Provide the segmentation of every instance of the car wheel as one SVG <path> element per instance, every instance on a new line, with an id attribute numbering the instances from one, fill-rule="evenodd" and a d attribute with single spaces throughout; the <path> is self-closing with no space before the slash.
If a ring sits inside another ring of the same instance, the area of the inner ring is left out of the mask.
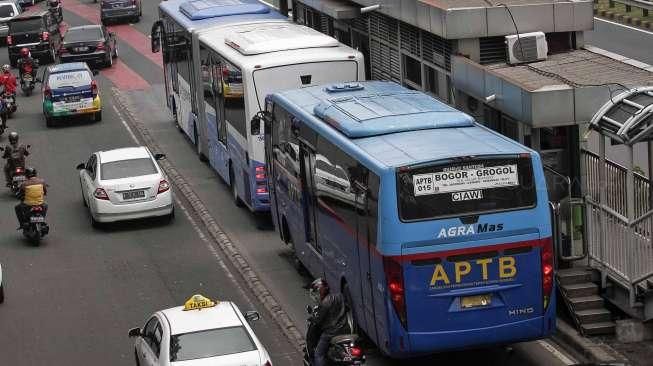
<path id="1" fill-rule="evenodd" d="M 91 226 L 96 229 L 102 228 L 101 227 L 101 223 L 96 220 L 95 219 L 93 216 L 91 211 L 89 209 L 89 214 Z"/>
<path id="2" fill-rule="evenodd" d="M 88 205 L 86 201 L 86 197 L 85 197 L 82 183 L 80 178 L 80 188 L 83 204 L 84 207 L 88 207 Z"/>
<path id="3" fill-rule="evenodd" d="M 347 323 L 350 328 L 350 332 L 357 335 L 359 331 L 353 306 L 353 302 L 350 290 L 347 283 L 345 283 L 342 290 L 343 296 L 344 296 L 347 309 L 346 318 Z"/>
<path id="4" fill-rule="evenodd" d="M 0 285 L 0 303 L 3 303 L 4 301 L 4 291 L 3 286 Z"/>
<path id="5" fill-rule="evenodd" d="M 34 6 L 36 2 L 36 0 L 31 0 L 31 6 Z"/>
<path id="6" fill-rule="evenodd" d="M 53 127 L 54 125 L 54 119 L 55 118 L 46 116 L 45 118 L 46 122 L 46 126 L 49 127 Z"/>
<path id="7" fill-rule="evenodd" d="M 97 111 L 99 112 L 95 112 L 93 116 L 94 117 L 94 121 L 97 122 L 103 121 L 102 120 L 102 111 Z"/>
<path id="8" fill-rule="evenodd" d="M 173 205 L 173 208 L 170 214 L 165 217 L 165 223 L 169 224 L 173 222 L 175 218 L 175 210 Z"/>
<path id="9" fill-rule="evenodd" d="M 17 68 L 17 59 L 12 57 L 10 57 L 9 60 L 11 66 L 15 68 L 16 66 Z"/>
<path id="10" fill-rule="evenodd" d="M 105 64 L 106 67 L 112 67 L 113 63 L 113 58 L 111 54 L 109 54 Z"/>
<path id="11" fill-rule="evenodd" d="M 235 177 L 234 176 L 233 170 L 230 166 L 230 172 L 229 170 L 230 178 L 230 185 L 232 194 L 232 198 L 234 203 L 237 207 L 242 207 L 243 203 L 239 197 L 236 185 Z"/>
<path id="12" fill-rule="evenodd" d="M 115 45 L 113 55 L 114 58 L 118 58 L 118 49 L 117 45 Z"/>
<path id="13" fill-rule="evenodd" d="M 134 352 L 135 362 L 136 366 L 140 366 L 140 363 L 136 349 Z"/>

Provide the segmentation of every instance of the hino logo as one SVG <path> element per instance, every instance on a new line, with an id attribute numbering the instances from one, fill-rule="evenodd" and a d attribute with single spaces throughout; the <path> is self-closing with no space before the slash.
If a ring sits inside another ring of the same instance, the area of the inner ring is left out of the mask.
<path id="1" fill-rule="evenodd" d="M 534 308 L 532 307 L 525 307 L 527 308 L 512 309 L 508 310 L 508 314 L 509 316 L 513 316 L 526 315 L 534 313 Z"/>
<path id="2" fill-rule="evenodd" d="M 437 237 L 438 239 L 443 238 L 462 236 L 471 235 L 481 233 L 502 231 L 504 225 L 503 223 L 495 224 L 486 224 L 467 225 L 457 226 L 446 228 L 442 228 L 439 233 Z"/>

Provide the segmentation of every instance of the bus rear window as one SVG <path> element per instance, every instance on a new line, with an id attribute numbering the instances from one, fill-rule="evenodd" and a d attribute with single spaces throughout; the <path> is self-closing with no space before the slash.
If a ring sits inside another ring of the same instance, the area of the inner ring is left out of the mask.
<path id="1" fill-rule="evenodd" d="M 465 216 L 490 212 L 520 209 L 534 206 L 536 201 L 536 188 L 534 184 L 533 171 L 530 158 L 504 157 L 477 159 L 471 161 L 423 165 L 399 170 L 397 174 L 399 198 L 399 213 L 402 221 L 410 221 L 449 217 Z"/>

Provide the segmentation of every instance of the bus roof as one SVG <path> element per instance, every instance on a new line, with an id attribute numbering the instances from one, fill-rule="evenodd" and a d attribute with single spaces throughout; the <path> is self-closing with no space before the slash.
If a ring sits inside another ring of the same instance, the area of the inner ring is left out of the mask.
<path id="1" fill-rule="evenodd" d="M 286 17 L 271 9 L 266 5 L 256 0 L 168 0 L 162 1 L 159 5 L 159 9 L 163 12 L 167 14 L 188 31 L 192 31 L 196 29 L 216 25 L 233 23 L 254 20 L 268 20 L 287 19 Z"/>
<path id="2" fill-rule="evenodd" d="M 237 24 L 226 27 L 216 27 L 202 32 L 199 36 L 199 40 L 209 48 L 215 50 L 240 67 L 248 67 L 260 69 L 282 65 L 288 65 L 300 63 L 330 60 L 345 60 L 358 58 L 359 54 L 356 50 L 339 43 L 333 38 L 305 26 L 289 22 L 270 21 L 251 24 Z M 279 53 L 272 57 L 268 55 L 274 52 L 283 52 L 283 58 Z M 310 52 L 305 51 L 310 48 Z"/>
<path id="3" fill-rule="evenodd" d="M 290 24 L 279 23 L 277 24 L 264 26 L 260 29 L 235 30 L 231 33 L 225 36 L 225 42 L 229 45 L 245 55 L 250 55 L 281 51 L 297 49 L 332 47 L 336 47 L 340 44 L 336 39 L 327 36 L 308 27 L 297 27 Z"/>
<path id="4" fill-rule="evenodd" d="M 474 122 L 473 118 L 421 92 L 410 90 L 392 82 L 380 81 L 369 81 L 356 83 L 310 87 L 274 93 L 272 98 L 293 113 L 303 117 L 304 122 L 323 135 L 332 136 L 342 142 L 348 139 L 382 167 L 398 167 L 460 156 L 526 153 L 530 151 L 517 143 Z"/>

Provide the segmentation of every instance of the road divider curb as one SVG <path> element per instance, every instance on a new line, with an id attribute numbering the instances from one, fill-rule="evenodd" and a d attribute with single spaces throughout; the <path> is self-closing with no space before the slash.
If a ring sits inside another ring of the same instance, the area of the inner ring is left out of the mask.
<path id="1" fill-rule="evenodd" d="M 175 187 L 181 192 L 201 221 L 204 226 L 223 253 L 237 270 L 253 294 L 265 307 L 273 319 L 296 349 L 300 353 L 305 342 L 303 336 L 289 316 L 283 309 L 279 303 L 263 283 L 240 251 L 218 224 L 190 185 L 168 159 L 158 161 Z M 137 131 L 145 145 L 152 151 L 163 152 L 147 129 L 134 113 L 119 89 L 112 87 L 112 93 L 117 106 L 126 118 L 126 122 Z"/>

